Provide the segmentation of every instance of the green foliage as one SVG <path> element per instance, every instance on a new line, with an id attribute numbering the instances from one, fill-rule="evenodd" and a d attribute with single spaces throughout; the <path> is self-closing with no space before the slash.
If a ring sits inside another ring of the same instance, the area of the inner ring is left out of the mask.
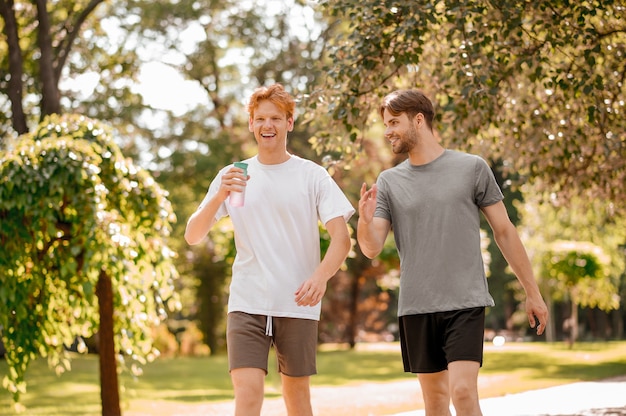
<path id="1" fill-rule="evenodd" d="M 597 259 L 592 253 L 580 253 L 573 251 L 560 254 L 552 253 L 550 261 L 550 275 L 564 282 L 564 284 L 569 286 L 574 285 L 583 278 L 598 279 L 602 277 L 602 268 Z"/>
<path id="2" fill-rule="evenodd" d="M 570 297 L 582 306 L 595 307 L 605 310 L 618 309 L 620 300 L 619 288 L 623 287 L 624 272 L 626 268 L 623 247 L 626 241 L 626 230 L 624 219 L 608 209 L 603 200 L 586 201 L 581 197 L 573 197 L 565 204 L 555 197 L 550 203 L 540 204 L 541 200 L 550 199 L 528 185 L 524 190 L 524 203 L 518 205 L 522 218 L 522 232 L 537 273 L 540 285 L 546 292 L 551 300 L 559 301 Z"/>
<path id="3" fill-rule="evenodd" d="M 167 317 L 167 311 L 180 308 L 173 284 L 178 275 L 172 265 L 175 254 L 166 244 L 175 218 L 165 192 L 148 173 L 124 158 L 114 141 L 112 129 L 98 121 L 75 115 L 49 117 L 31 133 L 10 144 L 0 155 L 0 255 L 0 327 L 10 369 L 2 384 L 14 394 L 16 401 L 25 390 L 24 374 L 30 361 L 37 356 L 47 356 L 51 365 L 62 371 L 70 366 L 64 355 L 65 347 L 71 345 L 76 337 L 90 337 L 97 331 L 99 319 L 95 287 L 100 273 L 105 272 L 113 281 L 114 296 L 116 347 L 122 363 L 127 356 L 132 362 L 130 367 L 153 360 L 159 353 L 152 347 L 151 330 Z"/>
<path id="4" fill-rule="evenodd" d="M 581 194 L 591 198 L 600 195 L 622 211 L 625 197 L 624 176 L 626 169 L 626 131 L 624 74 L 626 70 L 626 23 L 621 2 L 596 0 L 583 2 L 474 1 L 458 0 L 407 2 L 338 0 L 321 2 L 321 7 L 334 24 L 334 37 L 329 36 L 328 50 L 332 63 L 326 66 L 326 81 L 311 96 L 310 106 L 318 113 L 330 114 L 334 120 L 325 132 L 319 132 L 327 149 L 336 149 L 338 139 L 345 148 L 366 138 L 367 129 L 381 96 L 394 89 L 416 87 L 425 91 L 437 104 L 438 126 L 446 143 L 503 160 L 506 173 L 518 173 L 520 180 L 541 178 L 545 186 L 566 196 Z M 340 127 L 348 134 L 338 134 Z"/>
<path id="5" fill-rule="evenodd" d="M 567 293 L 575 304 L 585 307 L 597 307 L 606 311 L 617 309 L 619 305 L 618 288 L 614 279 L 607 275 L 605 265 L 610 261 L 603 252 L 601 248 L 590 243 L 580 242 L 568 242 L 558 241 L 550 244 L 550 249 L 545 252 L 543 258 L 543 276 L 552 279 L 553 290 L 556 289 L 557 298 Z"/>

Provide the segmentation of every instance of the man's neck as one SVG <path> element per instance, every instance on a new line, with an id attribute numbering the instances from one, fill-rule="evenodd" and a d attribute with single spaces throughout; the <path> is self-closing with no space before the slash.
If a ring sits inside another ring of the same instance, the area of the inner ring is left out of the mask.
<path id="1" fill-rule="evenodd" d="M 283 163 L 290 159 L 291 155 L 285 150 L 284 152 L 269 153 L 265 152 L 259 152 L 257 156 L 258 161 L 263 164 L 268 165 L 274 165 Z"/>
<path id="2" fill-rule="evenodd" d="M 427 164 L 433 161 L 439 157 L 443 154 L 445 150 L 439 143 L 435 142 L 436 143 L 425 144 L 421 144 L 416 147 L 409 152 L 409 160 L 411 164 L 416 166 L 423 165 Z"/>

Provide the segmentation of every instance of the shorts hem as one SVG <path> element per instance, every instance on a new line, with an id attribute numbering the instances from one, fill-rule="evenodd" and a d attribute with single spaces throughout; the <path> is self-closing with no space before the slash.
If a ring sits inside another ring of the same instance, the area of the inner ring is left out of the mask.
<path id="1" fill-rule="evenodd" d="M 268 369 L 261 367 L 257 365 L 240 365 L 240 366 L 229 368 L 229 373 L 233 371 L 233 370 L 242 369 L 251 369 L 249 368 L 259 369 L 265 372 L 266 376 L 268 373 Z"/>
<path id="2" fill-rule="evenodd" d="M 292 375 L 285 373 L 281 371 L 278 371 L 282 374 L 288 377 L 297 378 L 305 377 L 309 377 L 313 376 L 317 374 L 317 371 L 314 372 L 309 374 L 296 375 Z"/>

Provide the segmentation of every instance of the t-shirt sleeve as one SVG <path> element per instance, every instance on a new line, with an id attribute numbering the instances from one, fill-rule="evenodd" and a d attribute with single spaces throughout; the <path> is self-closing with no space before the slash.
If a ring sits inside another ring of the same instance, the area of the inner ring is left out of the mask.
<path id="1" fill-rule="evenodd" d="M 208 189 L 207 193 L 198 208 L 199 209 L 206 205 L 211 198 L 216 195 L 219 189 L 221 182 L 221 177 L 229 166 L 228 166 L 220 170 L 211 183 Z M 218 209 L 215 216 L 216 221 L 228 215 L 228 212 L 225 203 L 222 203 Z"/>
<path id="2" fill-rule="evenodd" d="M 387 182 L 382 178 L 381 174 L 377 180 L 377 203 L 375 211 L 374 216 L 377 217 L 383 218 L 391 222 L 392 221 L 391 210 L 388 197 L 388 189 Z"/>
<path id="3" fill-rule="evenodd" d="M 320 175 L 319 184 L 318 214 L 321 222 L 325 224 L 330 220 L 337 217 L 343 217 L 346 223 L 355 212 L 355 210 L 353 206 L 340 188 L 330 175 L 322 168 L 323 173 Z"/>
<path id="4" fill-rule="evenodd" d="M 477 206 L 482 207 L 490 206 L 504 199 L 504 197 L 492 171 L 484 159 L 477 157 L 475 169 L 475 202 Z"/>

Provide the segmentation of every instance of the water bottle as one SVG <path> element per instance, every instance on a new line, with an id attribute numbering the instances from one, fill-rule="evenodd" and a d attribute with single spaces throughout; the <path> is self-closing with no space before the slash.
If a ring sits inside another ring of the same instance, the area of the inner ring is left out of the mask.
<path id="1" fill-rule="evenodd" d="M 245 186 L 242 186 L 242 190 L 237 192 L 231 191 L 229 198 L 230 205 L 233 207 L 240 207 L 244 205 L 245 197 Z M 233 166 L 243 169 L 243 175 L 247 177 L 247 163 L 243 162 L 235 162 Z"/>

